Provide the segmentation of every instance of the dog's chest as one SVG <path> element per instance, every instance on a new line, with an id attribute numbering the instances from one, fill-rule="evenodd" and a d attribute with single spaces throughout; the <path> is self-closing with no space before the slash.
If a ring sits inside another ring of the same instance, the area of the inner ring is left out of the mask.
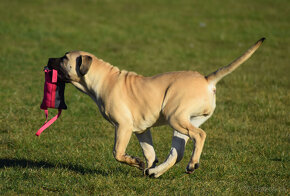
<path id="1" fill-rule="evenodd" d="M 139 120 L 134 122 L 134 127 L 133 132 L 137 133 L 141 133 L 147 129 L 151 127 L 155 127 L 163 125 L 165 125 L 167 122 L 164 117 L 163 115 L 158 115 L 160 114 L 152 115 L 153 114 L 145 116 L 144 116 L 140 119 Z"/>

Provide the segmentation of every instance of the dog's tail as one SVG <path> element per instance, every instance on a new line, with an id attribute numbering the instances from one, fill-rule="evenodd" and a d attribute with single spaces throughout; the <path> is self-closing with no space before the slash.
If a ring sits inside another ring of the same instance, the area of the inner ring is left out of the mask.
<path id="1" fill-rule="evenodd" d="M 263 42 L 265 39 L 266 38 L 262 38 L 258 41 L 251 47 L 241 56 L 228 65 L 221 68 L 210 74 L 206 76 L 206 78 L 208 81 L 210 83 L 214 85 L 218 83 L 217 82 L 227 75 L 233 71 L 237 68 L 249 58 L 250 58 L 252 54 L 256 51 Z"/>

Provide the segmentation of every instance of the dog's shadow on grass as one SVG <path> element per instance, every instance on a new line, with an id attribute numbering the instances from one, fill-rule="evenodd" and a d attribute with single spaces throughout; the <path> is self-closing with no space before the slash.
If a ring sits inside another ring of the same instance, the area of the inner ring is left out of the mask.
<path id="1" fill-rule="evenodd" d="M 7 158 L 1 158 L 0 161 L 0 169 L 4 168 L 15 167 L 41 169 L 39 168 L 53 169 L 51 168 L 58 169 L 65 169 L 81 174 L 94 174 L 106 176 L 110 175 L 111 172 L 114 173 L 115 171 L 110 172 L 105 170 L 95 169 L 84 168 L 83 166 L 71 164 L 54 163 L 50 163 L 45 161 L 36 161 L 24 159 L 20 159 L 12 158 L 11 159 Z"/>

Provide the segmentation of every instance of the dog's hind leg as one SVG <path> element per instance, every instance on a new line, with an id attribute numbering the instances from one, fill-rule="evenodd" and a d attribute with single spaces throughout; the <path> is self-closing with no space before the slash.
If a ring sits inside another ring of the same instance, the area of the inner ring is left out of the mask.
<path id="1" fill-rule="evenodd" d="M 132 130 L 131 127 L 124 125 L 120 125 L 116 127 L 115 136 L 115 140 L 114 151 L 113 151 L 115 159 L 120 162 L 128 164 L 128 165 L 136 167 L 142 170 L 146 169 L 145 168 L 145 163 L 141 160 L 138 158 L 130 156 L 125 153 L 126 149 L 132 134 Z"/>
<path id="2" fill-rule="evenodd" d="M 170 125 L 179 132 L 188 136 L 194 141 L 194 145 L 192 154 L 191 159 L 186 169 L 187 173 L 191 173 L 196 169 L 199 167 L 199 161 L 200 157 L 204 144 L 206 138 L 206 134 L 203 130 L 199 128 L 194 126 L 187 118 L 179 116 L 181 117 L 177 118 L 172 118 L 170 121 Z"/>
<path id="3" fill-rule="evenodd" d="M 150 168 L 155 167 L 156 163 L 158 163 L 158 161 L 153 145 L 152 137 L 151 134 L 150 129 L 147 129 L 146 131 L 140 134 L 135 134 L 137 137 L 139 141 L 141 147 L 143 151 L 143 153 L 147 163 L 147 168 Z"/>
<path id="4" fill-rule="evenodd" d="M 179 162 L 183 157 L 186 144 L 189 138 L 189 137 L 174 130 L 174 134 L 172 140 L 172 146 L 169 154 L 166 160 L 166 161 L 154 168 L 147 169 L 146 172 L 145 170 L 146 175 L 152 176 L 156 178 L 163 174 L 164 173 L 175 164 Z"/>

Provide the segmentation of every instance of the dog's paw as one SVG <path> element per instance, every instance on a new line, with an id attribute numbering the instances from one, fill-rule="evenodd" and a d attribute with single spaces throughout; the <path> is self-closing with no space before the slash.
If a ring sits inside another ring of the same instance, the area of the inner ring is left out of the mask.
<path id="1" fill-rule="evenodd" d="M 156 177 L 154 172 L 150 171 L 150 168 L 144 170 L 144 175 L 145 175 L 151 178 L 158 178 Z"/>
<path id="2" fill-rule="evenodd" d="M 135 158 L 137 163 L 137 168 L 141 169 L 139 170 L 144 170 L 145 168 L 145 164 L 141 159 L 137 158 Z"/>
<path id="3" fill-rule="evenodd" d="M 195 167 L 191 167 L 188 165 L 186 169 L 186 173 L 189 174 L 193 173 L 194 170 L 199 168 L 199 163 L 195 163 L 194 166 Z"/>

